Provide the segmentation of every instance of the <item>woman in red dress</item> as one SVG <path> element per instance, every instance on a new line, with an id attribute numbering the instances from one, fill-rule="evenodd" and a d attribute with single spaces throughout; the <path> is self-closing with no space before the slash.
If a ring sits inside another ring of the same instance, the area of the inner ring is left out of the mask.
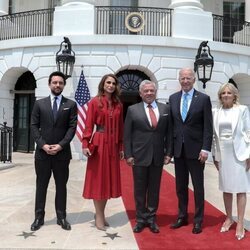
<path id="1" fill-rule="evenodd" d="M 101 80 L 98 87 L 98 95 L 89 101 L 85 128 L 82 141 L 83 154 L 88 157 L 83 193 L 83 197 L 87 199 L 93 199 L 95 210 L 95 225 L 97 229 L 106 231 L 105 226 L 109 226 L 105 218 L 104 210 L 108 199 L 113 198 L 121 197 L 120 164 L 120 160 L 124 159 L 123 144 L 123 107 L 119 97 L 119 88 L 118 81 L 115 75 L 111 74 L 106 74 Z"/>

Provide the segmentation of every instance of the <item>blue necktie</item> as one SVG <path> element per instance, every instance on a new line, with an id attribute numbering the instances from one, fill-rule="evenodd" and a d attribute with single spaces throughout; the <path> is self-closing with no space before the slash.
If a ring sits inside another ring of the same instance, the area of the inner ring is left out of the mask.
<path id="1" fill-rule="evenodd" d="M 53 113 L 54 121 L 56 121 L 57 115 L 57 98 L 59 97 L 55 96 L 54 98 L 53 107 Z"/>
<path id="2" fill-rule="evenodd" d="M 185 121 L 187 115 L 188 109 L 188 93 L 185 93 L 183 97 L 182 107 L 182 111 L 181 116 L 182 116 L 182 120 Z"/>

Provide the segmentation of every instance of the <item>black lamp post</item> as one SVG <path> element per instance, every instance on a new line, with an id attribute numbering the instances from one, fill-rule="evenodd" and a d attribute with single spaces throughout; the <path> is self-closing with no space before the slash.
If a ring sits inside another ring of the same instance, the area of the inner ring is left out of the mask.
<path id="1" fill-rule="evenodd" d="M 198 81 L 199 80 L 203 82 L 203 88 L 206 88 L 206 82 L 210 80 L 212 75 L 213 65 L 214 67 L 214 62 L 213 57 L 210 52 L 210 47 L 206 44 L 208 44 L 208 41 L 203 41 L 200 45 L 198 49 L 197 56 L 196 54 L 194 65 L 194 71 L 197 72 L 198 77 Z"/>
<path id="2" fill-rule="evenodd" d="M 64 41 L 62 42 L 61 42 L 59 51 L 56 54 L 56 62 L 58 71 L 59 71 L 65 74 L 66 78 L 72 77 L 71 76 L 72 74 L 75 61 L 75 53 L 72 49 L 71 43 L 68 37 L 64 37 Z M 63 50 L 62 48 L 63 44 L 65 48 Z"/>

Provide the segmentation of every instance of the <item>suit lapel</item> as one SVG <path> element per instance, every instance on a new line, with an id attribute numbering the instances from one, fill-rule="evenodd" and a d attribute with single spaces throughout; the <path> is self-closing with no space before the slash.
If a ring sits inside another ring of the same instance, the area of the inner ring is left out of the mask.
<path id="1" fill-rule="evenodd" d="M 187 115 L 186 119 L 187 121 L 189 117 L 192 112 L 193 108 L 195 107 L 197 102 L 199 99 L 199 92 L 194 89 L 193 97 L 192 98 L 189 109 Z"/>
<path id="2" fill-rule="evenodd" d="M 149 122 L 148 119 L 144 106 L 144 104 L 142 101 L 139 105 L 139 114 L 142 114 L 142 117 L 144 121 L 145 121 L 147 125 L 151 127 Z"/>
<path id="3" fill-rule="evenodd" d="M 215 109 L 213 118 L 214 120 L 214 129 L 217 136 L 219 136 L 219 127 L 218 118 L 222 108 L 220 107 L 219 109 Z"/>
<path id="4" fill-rule="evenodd" d="M 177 96 L 177 100 L 176 101 L 177 105 L 176 108 L 177 106 L 176 115 L 177 113 L 179 118 L 182 122 L 182 117 L 180 111 L 181 107 L 181 103 L 182 91 L 180 91 Z"/>
<path id="5" fill-rule="evenodd" d="M 161 105 L 160 106 L 158 102 L 156 102 L 159 112 L 159 121 L 164 112 L 163 107 Z"/>
<path id="6" fill-rule="evenodd" d="M 59 112 L 58 115 L 60 115 L 64 107 L 66 100 L 63 96 L 62 97 L 59 107 L 58 112 Z"/>
<path id="7" fill-rule="evenodd" d="M 159 111 L 159 115 L 158 124 L 161 122 L 163 114 L 164 114 L 165 110 L 164 106 L 158 104 L 160 103 L 156 102 L 157 104 L 158 109 Z"/>
<path id="8" fill-rule="evenodd" d="M 50 111 L 48 112 L 50 117 L 50 121 L 51 119 L 53 121 L 54 120 L 52 108 L 51 103 L 51 99 L 49 95 L 45 100 L 44 98 L 45 104 L 45 110 L 46 110 Z"/>
<path id="9" fill-rule="evenodd" d="M 241 109 L 237 107 L 233 107 L 232 110 L 232 134 L 233 134 L 237 125 L 238 121 L 239 114 L 240 110 Z"/>

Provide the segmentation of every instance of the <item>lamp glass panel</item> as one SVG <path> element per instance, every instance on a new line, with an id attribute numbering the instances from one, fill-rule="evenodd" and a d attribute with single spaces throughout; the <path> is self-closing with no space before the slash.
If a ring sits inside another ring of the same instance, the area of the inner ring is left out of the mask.
<path id="1" fill-rule="evenodd" d="M 210 80 L 211 75 L 211 71 L 212 69 L 210 65 L 199 65 L 197 73 L 198 75 L 198 79 L 201 80 L 203 79 Z"/>

